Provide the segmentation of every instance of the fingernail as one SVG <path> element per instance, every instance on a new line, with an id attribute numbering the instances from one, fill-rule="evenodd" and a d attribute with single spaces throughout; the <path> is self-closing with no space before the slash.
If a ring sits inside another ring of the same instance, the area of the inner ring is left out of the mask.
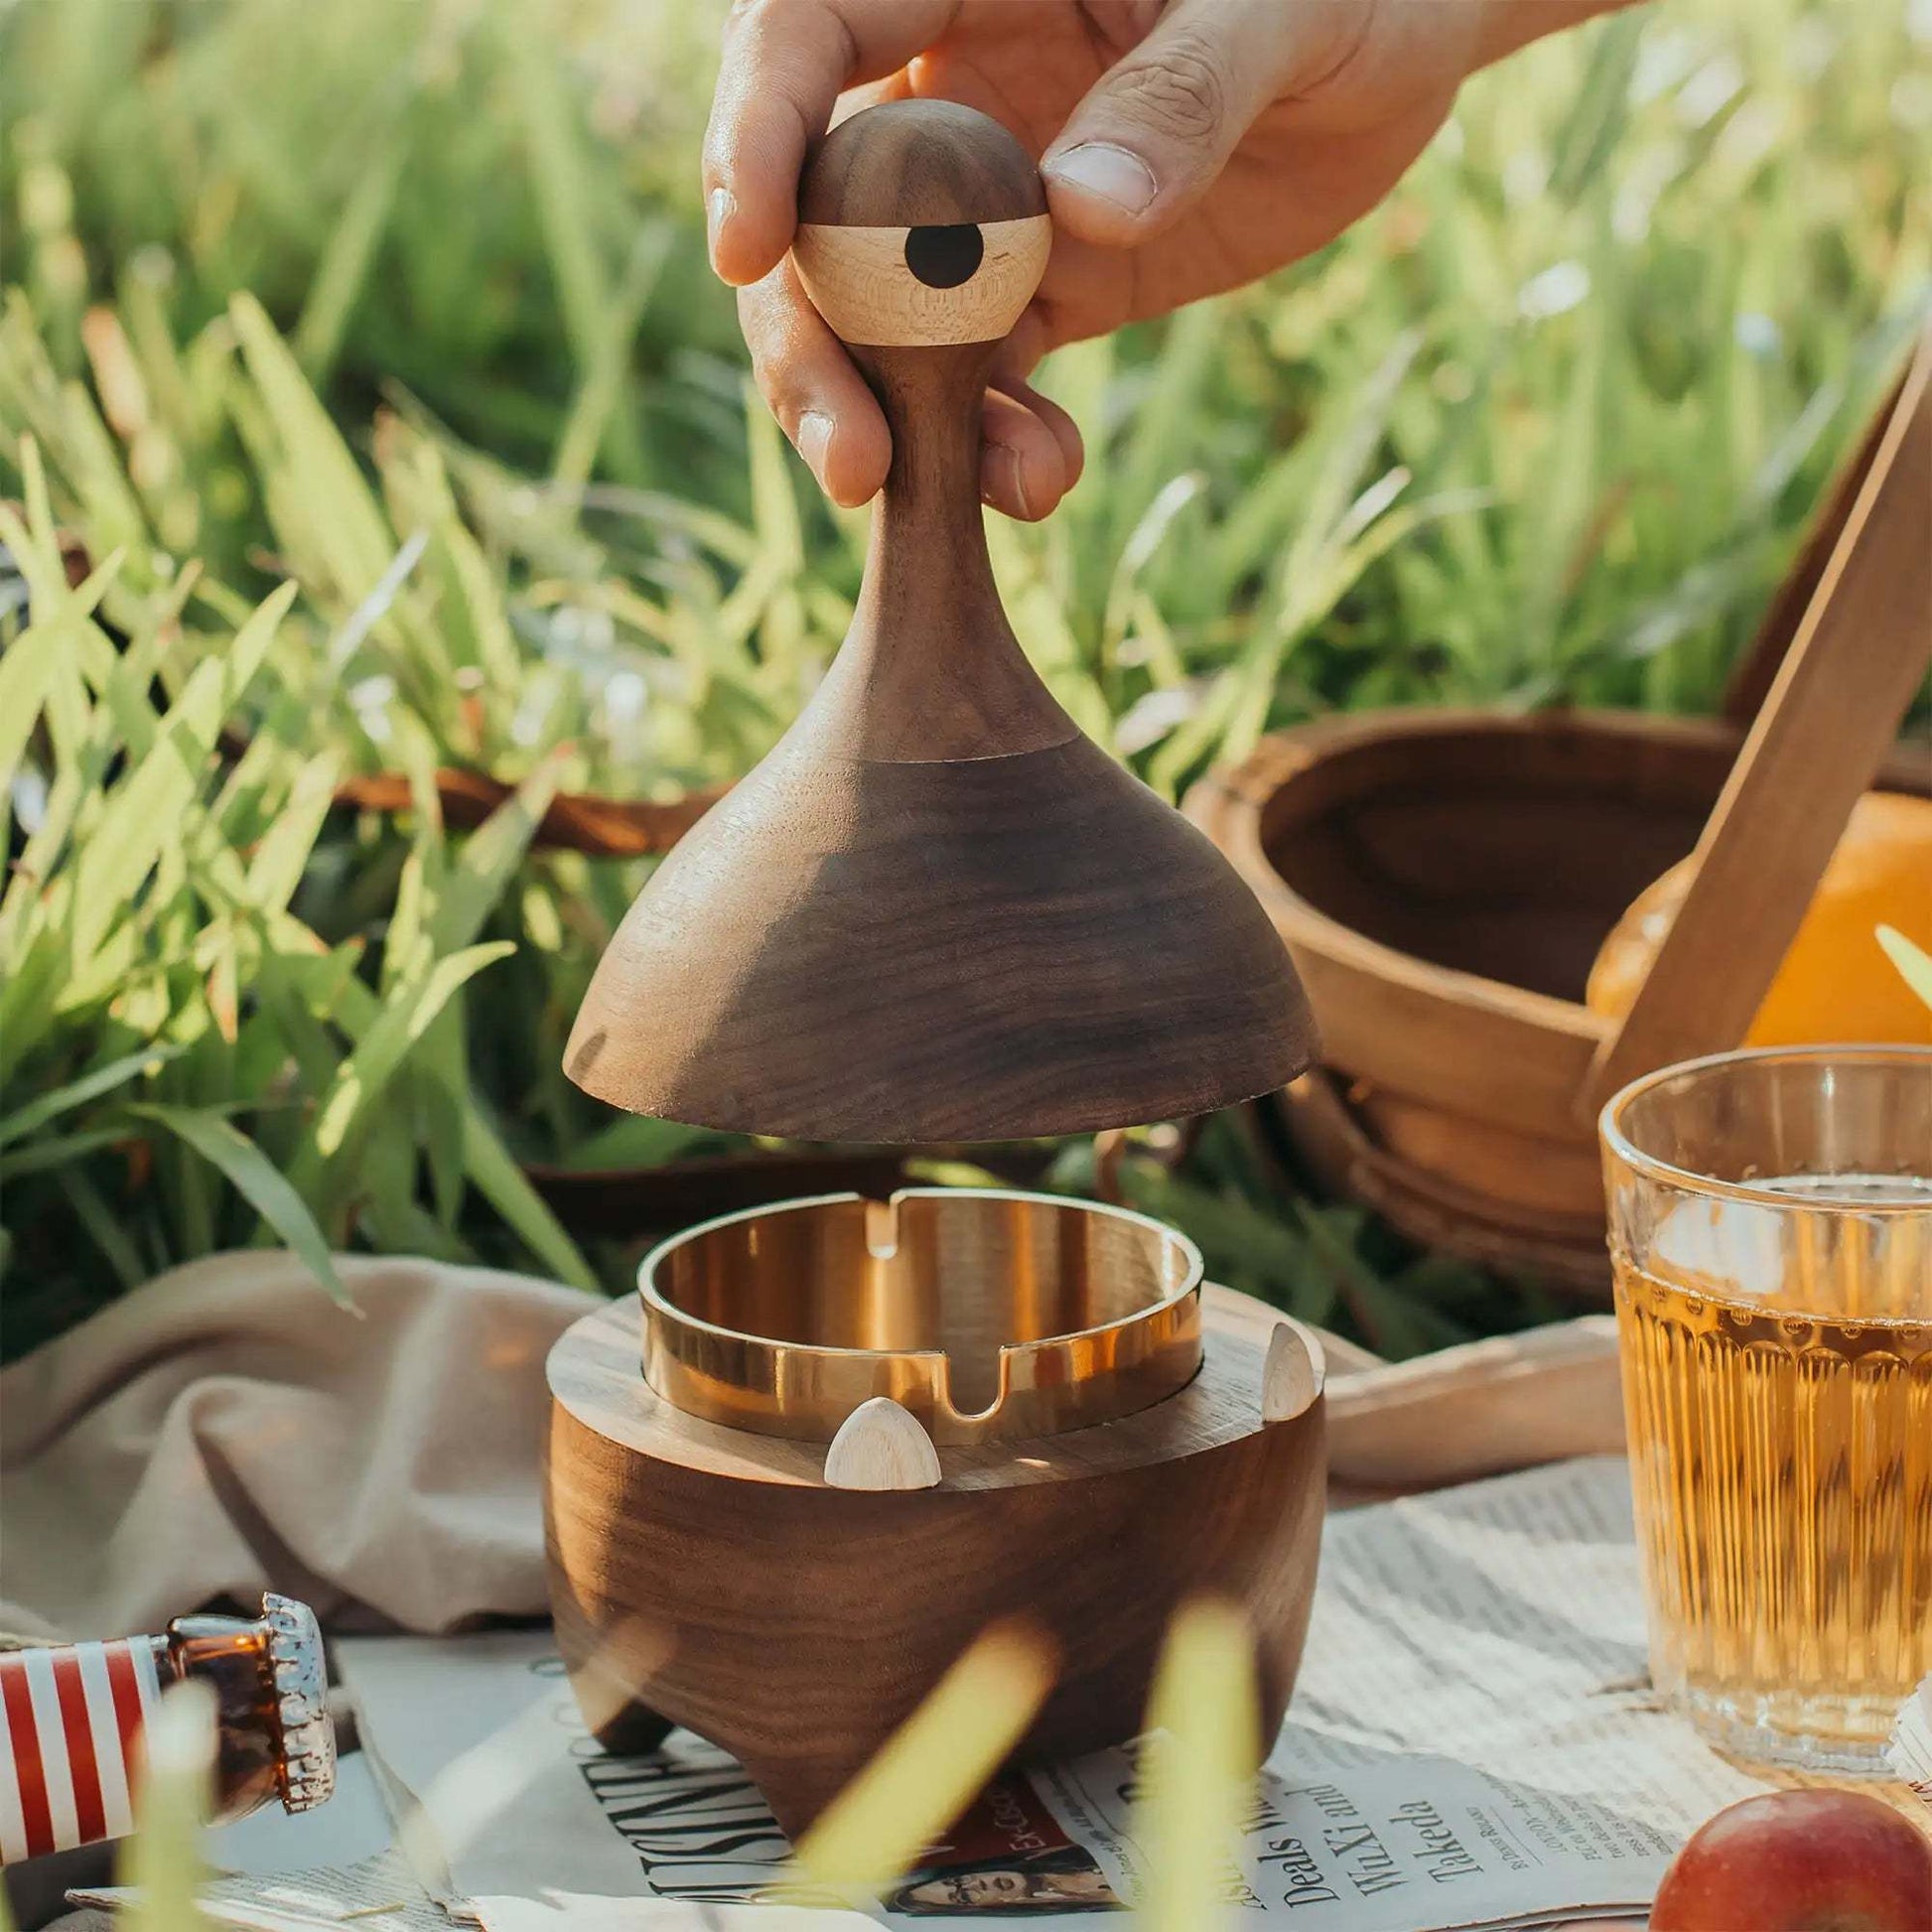
<path id="1" fill-rule="evenodd" d="M 713 189 L 708 199 L 707 227 L 709 244 L 715 250 L 720 232 L 736 210 L 735 199 L 730 190 L 724 187 Z"/>
<path id="2" fill-rule="evenodd" d="M 1025 484 L 1024 472 L 1017 451 L 994 443 L 984 450 L 981 468 L 981 500 L 1004 509 L 1016 505 L 1022 519 L 1031 520 L 1033 514 Z"/>
<path id="3" fill-rule="evenodd" d="M 822 411 L 810 410 L 802 413 L 798 421 L 796 436 L 797 448 L 822 487 L 826 485 L 825 466 L 835 427 L 833 419 Z"/>
<path id="4" fill-rule="evenodd" d="M 1089 194 L 1133 214 L 1143 211 L 1158 194 L 1158 183 L 1147 163 L 1131 152 L 1109 143 L 1085 142 L 1048 161 L 1042 170 L 1048 177 Z"/>

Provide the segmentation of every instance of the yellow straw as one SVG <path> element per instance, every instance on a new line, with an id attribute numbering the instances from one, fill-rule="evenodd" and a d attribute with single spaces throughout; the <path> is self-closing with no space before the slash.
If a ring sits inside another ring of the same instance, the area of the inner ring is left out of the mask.
<path id="1" fill-rule="evenodd" d="M 121 1856 L 119 1877 L 136 1892 L 122 1922 L 131 1932 L 205 1932 L 207 1924 L 198 1900 L 206 1872 L 201 1850 L 202 1830 L 208 1815 L 215 1747 L 215 1702 L 207 1686 L 190 1681 L 169 1689 L 154 1709 L 143 1730 L 143 1762 L 137 1781 L 136 1806 L 137 1829 Z"/>
<path id="2" fill-rule="evenodd" d="M 797 1898 L 832 1896 L 849 1903 L 869 1902 L 912 1866 L 918 1856 L 961 1812 L 1018 1744 L 1051 1687 L 1055 1659 L 1050 1641 L 1032 1624 L 1010 1620 L 984 1632 L 873 1759 L 821 1816 L 797 1848 L 795 1869 L 785 1895 Z"/>
<path id="3" fill-rule="evenodd" d="M 1143 1788 L 1134 1835 L 1144 1850 L 1148 1877 L 1136 1921 L 1138 1932 L 1204 1932 L 1227 1917 L 1229 1880 L 1238 1873 L 1239 1838 L 1260 1756 L 1252 1636 L 1243 1614 L 1231 1604 L 1206 1598 L 1182 1607 L 1171 1628 L 1150 1701 L 1143 1760 Z"/>

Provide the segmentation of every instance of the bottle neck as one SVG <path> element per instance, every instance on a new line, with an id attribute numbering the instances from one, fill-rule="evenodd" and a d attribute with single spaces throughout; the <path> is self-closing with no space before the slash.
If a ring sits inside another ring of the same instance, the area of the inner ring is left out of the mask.
<path id="1" fill-rule="evenodd" d="M 259 1624 L 216 1615 L 177 1618 L 170 1626 L 167 1640 L 179 1679 L 204 1682 L 213 1694 L 218 1709 L 213 1803 L 218 1820 L 245 1816 L 278 1796 L 282 1727 L 265 1632 Z"/>

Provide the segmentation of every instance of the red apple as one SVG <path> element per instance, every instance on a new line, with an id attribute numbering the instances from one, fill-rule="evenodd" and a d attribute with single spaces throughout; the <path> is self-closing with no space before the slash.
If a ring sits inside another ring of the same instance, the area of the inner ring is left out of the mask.
<path id="1" fill-rule="evenodd" d="M 1907 1818 L 1874 1797 L 1845 1790 L 1784 1790 L 1751 1797 L 1719 1812 L 1692 1836 L 1667 1870 L 1650 1915 L 1650 1932 L 1932 1932 L 1932 1843 Z"/>

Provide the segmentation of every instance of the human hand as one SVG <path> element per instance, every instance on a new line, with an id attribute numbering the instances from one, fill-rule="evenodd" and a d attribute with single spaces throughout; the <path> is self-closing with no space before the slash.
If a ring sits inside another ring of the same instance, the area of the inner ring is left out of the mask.
<path id="1" fill-rule="evenodd" d="M 1081 473 L 1081 439 L 1070 417 L 1026 380 L 1048 349 L 1251 281 L 1323 245 L 1387 195 L 1444 120 L 1464 76 L 1522 43 L 1621 0 L 737 0 L 727 30 L 723 68 L 705 144 L 704 173 L 713 267 L 740 290 L 739 311 L 761 393 L 828 494 L 846 506 L 866 502 L 886 481 L 891 436 L 876 398 L 806 297 L 788 257 L 804 155 L 830 122 L 880 100 L 931 95 L 960 101 L 1000 119 L 1039 158 L 1055 227 L 1052 254 L 1039 290 L 1000 354 L 983 419 L 981 485 L 983 499 L 1020 518 L 1044 517 Z"/>

